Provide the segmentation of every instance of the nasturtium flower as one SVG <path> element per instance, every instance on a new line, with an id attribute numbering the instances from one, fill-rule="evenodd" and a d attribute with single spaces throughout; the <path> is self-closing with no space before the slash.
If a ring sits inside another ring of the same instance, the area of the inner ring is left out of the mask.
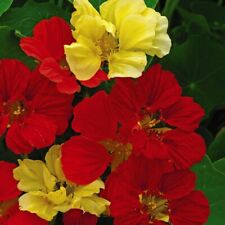
<path id="1" fill-rule="evenodd" d="M 61 135 L 66 129 L 68 125 L 68 122 L 72 112 L 72 104 L 73 96 L 59 93 L 53 83 L 39 73 L 38 68 L 31 72 L 21 61 L 10 59 L 4 59 L 0 61 L 0 136 L 5 135 L 7 147 L 15 153 L 17 154 L 26 153 L 30 153 L 35 148 L 37 149 L 49 146 L 54 142 L 56 135 Z"/>
<path id="2" fill-rule="evenodd" d="M 156 225 L 167 225 L 165 224 L 182 225 L 186 224 L 193 225 L 202 225 L 206 223 L 209 215 L 209 202 L 201 191 L 194 190 L 195 186 L 196 177 L 194 173 L 188 170 L 172 171 L 168 162 L 161 160 L 152 160 L 150 161 L 141 156 L 131 158 L 118 168 L 118 170 L 111 174 L 106 183 L 106 189 L 104 195 L 111 201 L 110 210 L 110 215 L 114 217 L 114 225 L 145 225 L 149 224 Z"/>
<path id="3" fill-rule="evenodd" d="M 21 38 L 20 42 L 20 46 L 23 51 L 29 56 L 33 57 L 40 63 L 39 72 L 51 81 L 56 84 L 58 91 L 62 93 L 71 94 L 80 91 L 80 86 L 77 81 L 74 75 L 70 71 L 68 66 L 66 62 L 64 51 L 64 45 L 69 44 L 75 41 L 72 36 L 71 30 L 69 24 L 63 19 L 59 17 L 53 17 L 51 18 L 42 20 L 36 24 L 33 30 L 33 37 L 27 37 Z M 90 87 L 94 87 L 98 85 L 102 81 L 107 79 L 106 74 L 100 70 L 96 74 L 91 80 L 81 83 L 84 85 Z"/>
<path id="4" fill-rule="evenodd" d="M 0 161 L 0 174 L 1 178 L 0 185 L 0 224 L 3 225 L 47 225 L 48 223 L 34 214 L 28 212 L 24 212 L 19 210 L 18 199 L 21 193 L 18 189 L 17 186 L 17 182 L 14 178 L 13 175 L 13 171 L 17 166 L 16 164 L 3 161 Z"/>
<path id="5" fill-rule="evenodd" d="M 65 45 L 65 52 L 67 61 L 72 72 L 76 75 L 77 79 L 82 81 L 91 79 L 101 66 L 108 65 L 109 72 L 108 75 L 109 78 L 118 77 L 131 77 L 135 78 L 140 76 L 147 63 L 146 55 L 162 57 L 170 52 L 171 42 L 167 32 L 168 22 L 166 18 L 154 10 L 146 6 L 144 0 L 137 0 L 133 1 L 127 0 L 108 0 L 100 6 L 100 12 L 96 11 L 88 0 L 74 0 L 74 6 L 76 10 L 72 15 L 71 22 L 74 27 L 73 36 L 77 41 L 69 45 Z"/>
<path id="6" fill-rule="evenodd" d="M 125 129 L 121 129 L 113 114 L 109 103 L 108 96 L 104 91 L 100 91 L 91 97 L 86 98 L 74 107 L 74 118 L 72 122 L 72 127 L 75 131 L 80 133 L 82 135 L 73 137 L 62 145 L 62 162 L 65 173 L 70 180 L 80 184 L 85 184 L 90 182 L 102 175 L 109 165 L 113 171 L 122 163 L 127 160 L 132 153 L 132 146 L 128 141 L 129 134 Z"/>
<path id="7" fill-rule="evenodd" d="M 172 160 L 176 169 L 183 169 L 188 168 L 195 163 L 199 162 L 205 154 L 205 144 L 203 138 L 193 131 L 198 127 L 201 120 L 204 115 L 204 111 L 200 105 L 194 102 L 191 97 L 181 96 L 181 89 L 175 77 L 171 72 L 163 70 L 160 65 L 154 65 L 138 79 L 134 80 L 127 78 L 125 79 L 117 78 L 115 83 L 109 96 L 111 108 L 116 119 L 123 126 L 129 127 L 129 130 L 133 133 L 130 142 L 132 143 L 134 151 L 138 154 L 143 153 L 147 158 L 151 159 L 155 158 Z"/>
<path id="8" fill-rule="evenodd" d="M 19 199 L 20 210 L 37 214 L 41 218 L 50 222 L 59 211 L 64 213 L 72 209 L 80 209 L 84 211 L 98 216 L 106 210 L 106 206 L 110 203 L 97 195 L 104 187 L 104 183 L 99 179 L 96 180 L 89 184 L 82 186 L 71 182 L 65 178 L 61 164 L 61 145 L 55 145 L 50 148 L 45 158 L 45 162 L 38 160 L 31 160 L 29 159 L 19 160 L 19 166 L 14 169 L 14 177 L 18 182 L 18 189 L 25 192 Z"/>

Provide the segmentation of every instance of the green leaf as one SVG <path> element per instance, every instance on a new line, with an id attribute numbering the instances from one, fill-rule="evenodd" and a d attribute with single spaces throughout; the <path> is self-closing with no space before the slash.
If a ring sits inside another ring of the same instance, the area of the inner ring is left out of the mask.
<path id="1" fill-rule="evenodd" d="M 197 102 L 198 102 L 205 108 L 207 115 L 212 109 L 212 108 L 219 104 L 225 103 L 225 94 L 224 90 L 225 78 L 224 73 L 225 75 L 225 54 L 224 47 L 213 41 L 204 36 L 191 36 L 186 42 L 180 45 L 174 46 L 169 55 L 162 60 L 164 68 L 168 69 L 174 72 L 180 84 L 183 88 L 183 93 L 186 95 L 193 96 Z"/>
<path id="2" fill-rule="evenodd" d="M 194 172 L 196 172 L 198 178 L 196 187 L 204 192 L 209 200 L 210 204 L 210 216 L 208 222 L 205 224 L 208 225 L 224 224 L 225 201 L 225 196 L 224 192 L 225 188 L 225 174 L 222 173 L 213 167 L 213 165 L 208 156 L 206 156 L 202 161 L 201 163 L 193 167 Z"/>
<path id="3" fill-rule="evenodd" d="M 26 36 L 32 34 L 33 27 L 34 27 L 36 23 L 43 19 L 52 17 L 53 16 L 59 16 L 69 21 L 70 15 L 71 17 L 70 13 L 63 9 L 56 6 L 56 5 L 49 2 L 39 3 L 35 2 L 32 0 L 28 0 L 24 6 L 22 7 L 12 8 L 5 13 L 0 19 L 0 25 L 4 26 L 8 26 L 14 29 L 19 31 L 22 34 Z"/>
<path id="4" fill-rule="evenodd" d="M 193 27 L 194 24 L 197 28 L 198 29 L 196 29 L 198 33 L 201 31 L 208 33 L 210 32 L 210 28 L 208 23 L 206 19 L 203 15 L 193 13 L 186 10 L 182 8 L 178 7 L 178 11 L 180 15 L 187 24 L 189 27 L 189 29 Z"/>
<path id="5" fill-rule="evenodd" d="M 11 28 L 4 26 L 0 26 L 0 43 L 2 43 L 0 50 L 0 58 L 15 58 L 20 60 L 27 64 L 28 66 L 33 67 L 34 65 L 34 61 L 30 58 L 26 56 L 20 48 L 19 45 L 19 41 L 16 37 L 14 32 Z"/>
<path id="6" fill-rule="evenodd" d="M 13 0 L 1 0 L 0 3 L 0 16 L 9 9 L 11 5 L 13 2 Z"/>
<path id="7" fill-rule="evenodd" d="M 208 154 L 212 160 L 212 161 L 216 161 L 217 160 L 225 157 L 225 129 L 222 130 L 222 131 L 218 133 L 218 134 L 214 140 L 210 145 L 208 149 Z"/>
<path id="8" fill-rule="evenodd" d="M 99 6 L 104 2 L 107 0 L 89 0 L 90 3 L 98 10 L 99 10 Z"/>
<path id="9" fill-rule="evenodd" d="M 155 8 L 159 1 L 160 0 L 145 0 L 145 2 L 148 7 Z"/>
<path id="10" fill-rule="evenodd" d="M 218 170 L 224 174 L 225 174 L 225 158 L 218 160 L 213 163 L 213 166 Z"/>
<path id="11" fill-rule="evenodd" d="M 208 1 L 197 1 L 192 4 L 192 10 L 197 13 L 200 14 L 204 15 L 210 24 L 213 26 L 225 25 L 225 7 L 220 7 L 222 6 L 217 5 L 217 3 Z"/>

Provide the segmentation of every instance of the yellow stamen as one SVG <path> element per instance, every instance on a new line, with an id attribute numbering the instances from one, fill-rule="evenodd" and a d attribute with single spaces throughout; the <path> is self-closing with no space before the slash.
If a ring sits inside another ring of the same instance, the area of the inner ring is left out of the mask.
<path id="1" fill-rule="evenodd" d="M 107 32 L 105 32 L 102 36 L 97 42 L 96 44 L 100 47 L 101 56 L 102 60 L 103 61 L 107 60 L 110 54 L 114 52 L 118 49 L 118 43 L 116 39 L 115 39 L 111 33 Z"/>
<path id="2" fill-rule="evenodd" d="M 169 217 L 168 200 L 154 195 L 149 195 L 146 193 L 139 195 L 139 200 L 142 205 L 143 205 L 143 209 L 148 213 L 150 221 L 151 222 L 155 220 L 159 220 L 168 223 L 169 221 Z"/>
<path id="3" fill-rule="evenodd" d="M 132 145 L 129 143 L 125 144 L 112 140 L 106 140 L 102 142 L 101 143 L 113 157 L 113 160 L 111 165 L 111 169 L 114 170 L 123 162 L 127 160 L 129 157 L 132 151 Z"/>
<path id="4" fill-rule="evenodd" d="M 145 113 L 147 114 L 145 115 L 144 115 L 143 119 L 137 122 L 138 126 L 142 129 L 146 131 L 148 134 L 153 133 L 158 134 L 156 135 L 162 134 L 170 130 L 171 130 L 171 128 L 164 126 L 159 126 L 162 125 L 162 121 L 157 117 L 155 119 L 154 114 Z"/>

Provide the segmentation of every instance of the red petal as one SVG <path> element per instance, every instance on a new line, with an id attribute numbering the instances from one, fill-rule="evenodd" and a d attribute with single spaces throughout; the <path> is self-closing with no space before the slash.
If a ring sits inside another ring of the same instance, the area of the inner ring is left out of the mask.
<path id="1" fill-rule="evenodd" d="M 173 130 L 165 133 L 165 135 L 163 141 L 168 147 L 169 157 L 173 162 L 177 170 L 178 169 L 184 169 L 188 168 L 194 164 L 200 162 L 204 155 L 205 155 L 206 147 L 205 143 L 202 137 L 199 135 L 195 133 L 188 133 L 177 130 Z"/>
<path id="2" fill-rule="evenodd" d="M 131 138 L 131 142 L 133 146 L 134 152 L 137 155 L 141 153 L 146 157 L 150 159 L 169 159 L 169 155 L 167 147 L 155 134 L 153 134 L 150 136 L 146 135 L 145 131 L 141 130 L 136 132 L 135 133 Z"/>
<path id="3" fill-rule="evenodd" d="M 175 103 L 179 98 L 181 94 L 181 89 L 174 76 L 171 72 L 163 71 L 160 65 L 155 65 L 145 73 L 141 77 L 136 80 L 119 78 L 116 81 L 116 83 L 111 92 L 110 97 L 111 102 L 113 106 L 114 113 L 124 122 L 135 125 L 139 118 L 139 114 L 142 108 L 145 108 L 152 112 L 158 111 L 168 107 Z"/>
<path id="4" fill-rule="evenodd" d="M 89 138 L 95 139 L 95 140 L 99 141 L 107 139 L 112 139 L 115 137 L 117 128 L 117 121 L 113 118 L 112 113 L 108 101 L 108 96 L 104 91 L 100 91 L 93 96 L 89 98 L 85 98 L 82 102 L 75 106 L 74 111 L 74 119 L 72 122 L 72 128 L 76 131 Z"/>
<path id="5" fill-rule="evenodd" d="M 63 170 L 65 174 L 68 179 L 75 183 L 84 185 L 90 183 L 95 180 L 103 174 L 107 167 L 111 159 L 109 155 L 103 146 L 97 143 L 80 136 L 73 137 L 62 146 L 62 162 Z"/>
<path id="6" fill-rule="evenodd" d="M 98 218 L 94 215 L 92 215 L 88 213 L 83 213 L 83 211 L 77 209 L 73 209 L 69 211 L 65 213 L 64 212 L 63 219 L 63 224 L 66 225 L 96 225 L 97 223 Z"/>
<path id="7" fill-rule="evenodd" d="M 61 93 L 72 94 L 80 91 L 80 87 L 76 80 L 75 76 L 71 74 L 71 72 L 70 71 L 66 69 L 62 69 L 58 63 L 54 58 L 47 58 L 45 59 L 44 59 L 40 66 L 39 70 L 41 74 L 42 74 L 46 77 L 53 82 L 57 83 L 57 88 Z"/>
<path id="8" fill-rule="evenodd" d="M 107 74 L 104 71 L 100 70 L 89 80 L 85 81 L 81 81 L 82 85 L 86 86 L 87 87 L 92 88 L 96 87 L 102 82 L 108 80 Z"/>
<path id="9" fill-rule="evenodd" d="M 4 134 L 7 128 L 8 122 L 9 124 L 9 115 L 4 115 L 6 116 L 1 116 L 0 119 L 0 136 Z"/>
<path id="10" fill-rule="evenodd" d="M 17 100 L 23 96 L 26 87 L 31 73 L 28 68 L 19 61 L 18 60 L 8 59 L 3 59 L 5 60 L 0 60 L 0 101 L 4 102 L 4 101 L 16 99 Z"/>
<path id="11" fill-rule="evenodd" d="M 33 37 L 23 37 L 25 38 L 21 38 L 20 42 L 20 46 L 23 51 L 29 56 L 34 58 L 40 61 L 41 61 L 46 58 L 50 56 L 51 54 L 46 46 L 45 47 L 41 41 L 42 40 L 37 39 Z"/>
<path id="12" fill-rule="evenodd" d="M 186 170 L 181 170 L 183 171 L 175 171 L 171 173 L 165 174 L 162 177 L 160 183 L 160 190 L 164 195 L 165 193 L 165 198 L 170 199 L 177 199 L 187 195 L 192 191 L 194 190 L 195 186 L 196 177 L 194 173 L 190 171 Z"/>
<path id="13" fill-rule="evenodd" d="M 44 220 L 40 218 L 36 215 L 25 211 L 20 211 L 18 205 L 17 205 L 11 209 L 9 214 L 8 217 L 9 218 L 6 218 L 3 224 L 6 225 L 48 225 L 48 221 Z"/>
<path id="14" fill-rule="evenodd" d="M 39 22 L 34 28 L 34 37 L 30 38 L 22 38 L 21 41 L 20 45 L 23 50 L 26 54 L 35 58 L 41 61 L 45 58 L 48 57 L 52 57 L 56 59 L 56 60 L 60 60 L 64 55 L 64 45 L 66 44 L 70 44 L 73 40 L 71 31 L 70 27 L 66 22 L 64 19 L 57 17 L 53 17 L 49 19 L 45 19 Z"/>
<path id="15" fill-rule="evenodd" d="M 149 70 L 140 77 L 137 84 L 138 88 L 138 92 L 142 95 L 142 98 L 145 98 L 146 104 L 153 111 L 166 108 L 171 105 L 177 101 L 181 94 L 181 89 L 175 77 L 171 72 L 163 70 L 159 64 L 152 66 Z"/>
<path id="16" fill-rule="evenodd" d="M 27 153 L 31 152 L 33 148 L 41 148 L 46 147 L 50 145 L 54 142 L 57 128 L 55 124 L 49 119 L 44 116 L 35 114 L 25 119 L 23 124 L 15 123 L 10 127 L 6 136 L 6 142 L 8 147 L 16 154 Z"/>
<path id="17" fill-rule="evenodd" d="M 50 80 L 56 83 L 62 82 L 63 78 L 64 75 L 65 77 L 64 70 L 60 68 L 60 66 L 57 61 L 53 58 L 45 58 L 42 62 L 39 68 L 40 73 L 42 74 Z"/>
<path id="18" fill-rule="evenodd" d="M 20 191 L 17 188 L 17 181 L 14 179 L 13 174 L 13 168 L 14 170 L 17 166 L 17 165 L 13 163 L 9 163 L 4 161 L 0 161 L 0 175 L 1 179 L 0 186 L 0 202 L 2 202 L 13 199 L 19 196 L 20 195 Z"/>
<path id="19" fill-rule="evenodd" d="M 76 80 L 76 79 L 73 75 L 71 76 L 67 76 L 63 77 L 63 78 L 62 82 L 58 83 L 57 84 L 57 88 L 59 92 L 67 94 L 73 94 L 77 92 L 80 92 L 80 86 Z"/>
<path id="20" fill-rule="evenodd" d="M 198 191 L 193 191 L 193 192 L 184 198 L 172 201 L 169 205 L 169 206 L 171 210 L 171 221 L 173 225 L 200 225 L 205 224 L 208 218 L 209 214 L 209 203 L 205 196 L 204 196 L 202 192 Z"/>
<path id="21" fill-rule="evenodd" d="M 33 73 L 26 91 L 27 98 L 31 100 L 32 107 L 34 111 L 38 113 L 46 116 L 56 124 L 58 128 L 57 135 L 61 134 L 65 131 L 68 126 L 68 121 L 71 116 L 72 112 L 72 105 L 73 95 L 69 95 L 60 93 L 59 92 L 54 84 L 46 78 L 39 73 L 37 69 Z"/>
<path id="22" fill-rule="evenodd" d="M 162 117 L 163 119 L 166 123 L 184 130 L 188 131 L 192 131 L 198 128 L 199 124 L 201 120 L 204 115 L 204 111 L 200 105 L 194 102 L 192 98 L 188 97 L 181 97 L 179 101 L 174 104 L 170 107 L 164 110 L 162 110 Z"/>

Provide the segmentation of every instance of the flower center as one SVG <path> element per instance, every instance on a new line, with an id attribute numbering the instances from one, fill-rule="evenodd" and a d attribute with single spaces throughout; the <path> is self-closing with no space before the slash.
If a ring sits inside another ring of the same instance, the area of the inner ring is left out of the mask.
<path id="1" fill-rule="evenodd" d="M 117 141 L 111 140 L 104 140 L 106 141 L 102 141 L 101 143 L 106 149 L 113 157 L 113 160 L 111 166 L 112 171 L 116 169 L 120 164 L 128 159 L 132 151 L 132 146 L 130 143 L 124 144 Z"/>
<path id="2" fill-rule="evenodd" d="M 172 129 L 168 127 L 167 126 L 160 118 L 160 114 L 158 113 L 150 113 L 146 111 L 148 110 L 142 110 L 141 115 L 141 121 L 140 119 L 137 123 L 139 129 L 142 129 L 149 135 L 153 133 L 157 135 L 158 136 L 165 133 L 166 132 Z"/>
<path id="3" fill-rule="evenodd" d="M 111 53 L 117 51 L 118 49 L 118 43 L 114 36 L 111 33 L 107 32 L 105 32 L 102 36 L 97 42 L 97 44 L 100 48 L 101 49 L 101 53 L 100 55 L 102 59 L 102 61 L 106 61 Z"/>
<path id="4" fill-rule="evenodd" d="M 156 220 L 162 221 L 168 223 L 169 221 L 169 213 L 168 204 L 168 200 L 163 198 L 156 195 L 148 195 L 148 193 L 146 192 L 142 193 L 144 194 L 139 195 L 139 200 L 143 207 L 143 211 L 141 211 L 142 213 L 146 211 L 149 216 L 150 223 Z"/>
<path id="5" fill-rule="evenodd" d="M 4 102 L 3 105 L 4 112 L 5 114 L 9 114 L 9 120 L 8 127 L 10 127 L 12 123 L 16 120 L 17 120 L 23 116 L 25 114 L 26 110 L 25 106 L 23 102 L 19 100 L 16 101 L 11 103 L 8 103 Z"/>
<path id="6" fill-rule="evenodd" d="M 68 182 L 64 181 L 58 181 L 55 186 L 55 191 L 59 190 L 62 186 L 63 187 L 66 189 L 66 193 L 67 197 L 72 196 L 74 195 L 75 191 L 75 186 L 77 185 L 73 184 L 69 184 Z"/>

